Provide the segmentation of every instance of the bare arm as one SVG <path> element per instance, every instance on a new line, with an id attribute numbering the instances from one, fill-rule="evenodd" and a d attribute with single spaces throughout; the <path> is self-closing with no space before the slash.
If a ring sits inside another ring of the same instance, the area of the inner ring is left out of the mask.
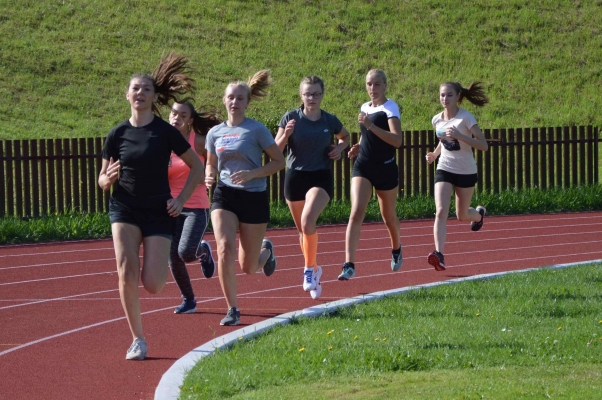
<path id="1" fill-rule="evenodd" d="M 441 141 L 439 141 L 438 145 L 434 151 L 432 152 L 427 153 L 426 158 L 427 162 L 430 164 L 434 162 L 440 155 L 441 151 Z"/>
<path id="2" fill-rule="evenodd" d="M 218 164 L 218 160 L 217 155 L 209 152 L 207 152 L 207 157 L 205 173 L 205 185 L 209 188 L 213 186 L 217 181 L 218 170 L 217 168 Z"/>
<path id="3" fill-rule="evenodd" d="M 390 131 L 387 131 L 376 126 L 371 120 L 368 115 L 362 112 L 358 117 L 358 122 L 388 144 L 396 148 L 401 147 L 402 143 L 401 121 L 397 118 L 389 118 L 388 123 Z"/>
<path id="4" fill-rule="evenodd" d="M 288 139 L 294 131 L 295 121 L 294 119 L 291 119 L 284 128 L 280 127 L 279 126 L 278 132 L 275 138 L 276 143 L 282 152 L 288 140 Z"/>
<path id="5" fill-rule="evenodd" d="M 109 160 L 103 159 L 101 169 L 98 180 L 98 184 L 102 190 L 106 191 L 110 190 L 111 186 L 115 183 L 119 176 L 120 162 L 119 160 L 114 162 L 112 156 Z"/>
<path id="6" fill-rule="evenodd" d="M 446 136 L 462 141 L 468 144 L 472 147 L 482 151 L 488 151 L 488 144 L 482 132 L 477 124 L 474 124 L 470 130 L 471 136 L 465 135 L 459 132 L 459 130 L 454 126 L 447 129 Z"/>
<path id="7" fill-rule="evenodd" d="M 333 146 L 331 150 L 328 154 L 329 158 L 335 160 L 340 159 L 342 151 L 349 146 L 350 137 L 349 133 L 343 126 L 342 131 L 335 135 L 337 137 L 338 141 L 337 145 Z"/>

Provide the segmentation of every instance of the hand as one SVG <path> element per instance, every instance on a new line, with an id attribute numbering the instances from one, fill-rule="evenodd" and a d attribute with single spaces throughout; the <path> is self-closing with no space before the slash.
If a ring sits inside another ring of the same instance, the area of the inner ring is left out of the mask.
<path id="1" fill-rule="evenodd" d="M 426 159 L 429 164 L 431 164 L 436 160 L 437 156 L 437 155 L 434 154 L 436 153 L 430 152 L 426 154 Z"/>
<path id="2" fill-rule="evenodd" d="M 368 129 L 372 124 L 370 117 L 368 117 L 366 113 L 362 112 L 358 115 L 358 123 L 362 125 L 366 128 Z"/>
<path id="3" fill-rule="evenodd" d="M 354 144 L 350 149 L 348 153 L 348 157 L 351 159 L 352 159 L 356 158 L 359 154 L 359 150 L 360 146 L 359 144 Z"/>
<path id="4" fill-rule="evenodd" d="M 459 131 L 456 126 L 450 126 L 446 131 L 446 137 L 456 139 L 460 136 L 462 135 Z"/>
<path id="5" fill-rule="evenodd" d="M 111 185 L 118 179 L 119 175 L 119 171 L 121 166 L 119 160 L 115 162 L 114 162 L 112 156 L 109 161 L 109 165 L 105 173 L 109 180 Z"/>
<path id="6" fill-rule="evenodd" d="M 284 135 L 288 138 L 294 132 L 295 122 L 297 122 L 293 119 L 292 118 L 287 124 L 284 129 Z"/>
<path id="7" fill-rule="evenodd" d="M 216 180 L 214 176 L 205 176 L 204 182 L 206 187 L 209 189 L 216 183 Z"/>
<path id="8" fill-rule="evenodd" d="M 337 160 L 341 158 L 342 149 L 339 148 L 339 146 L 332 145 L 330 146 L 331 150 L 328 154 L 329 158 L 333 160 Z"/>
<path id="9" fill-rule="evenodd" d="M 230 175 L 230 179 L 233 184 L 237 185 L 241 185 L 255 178 L 255 173 L 251 170 L 241 170 L 241 171 L 234 172 L 236 173 Z"/>
<path id="10" fill-rule="evenodd" d="M 175 217 L 179 216 L 182 210 L 184 205 L 182 201 L 178 198 L 172 198 L 167 201 L 167 209 L 168 213 L 170 216 Z"/>

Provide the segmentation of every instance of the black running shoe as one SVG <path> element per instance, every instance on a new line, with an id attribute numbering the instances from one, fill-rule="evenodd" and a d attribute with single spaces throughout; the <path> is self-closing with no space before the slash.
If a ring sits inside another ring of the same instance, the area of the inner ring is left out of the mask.
<path id="1" fill-rule="evenodd" d="M 276 259 L 274 254 L 273 243 L 268 239 L 263 239 L 262 248 L 268 249 L 270 251 L 270 255 L 267 260 L 263 267 L 263 271 L 266 276 L 270 276 L 274 273 L 277 264 Z"/>
<path id="2" fill-rule="evenodd" d="M 238 325 L 240 321 L 240 311 L 233 307 L 228 310 L 226 317 L 224 318 L 220 321 L 220 325 L 225 326 L 231 326 Z"/>
<path id="3" fill-rule="evenodd" d="M 207 278 L 211 278 L 215 271 L 215 263 L 213 259 L 212 254 L 211 248 L 208 242 L 202 239 L 201 244 L 201 253 L 199 257 L 200 262 L 203 275 Z"/>
<path id="4" fill-rule="evenodd" d="M 471 230 L 474 231 L 478 231 L 482 228 L 486 211 L 485 207 L 481 206 L 477 206 L 476 211 L 480 213 L 481 215 L 481 221 L 477 222 L 471 222 Z"/>
<path id="5" fill-rule="evenodd" d="M 430 265 L 434 266 L 434 267 L 437 271 L 441 271 L 445 270 L 444 258 L 443 254 L 437 251 L 434 251 L 428 255 L 427 260 Z"/>

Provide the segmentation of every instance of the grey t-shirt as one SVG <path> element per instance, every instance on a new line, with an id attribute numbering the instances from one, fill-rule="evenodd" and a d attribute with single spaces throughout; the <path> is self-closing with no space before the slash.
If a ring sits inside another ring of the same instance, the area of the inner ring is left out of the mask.
<path id="1" fill-rule="evenodd" d="M 243 189 L 252 192 L 266 191 L 266 177 L 253 179 L 241 185 L 236 185 L 231 182 L 230 175 L 240 170 L 251 170 L 262 166 L 262 151 L 276 143 L 273 136 L 264 125 L 248 117 L 241 125 L 230 127 L 224 122 L 212 128 L 207 134 L 205 147 L 208 152 L 217 155 L 218 163 L 219 179 L 221 183 L 234 188 Z"/>
<path id="2" fill-rule="evenodd" d="M 343 128 L 341 121 L 335 116 L 322 110 L 320 119 L 316 121 L 309 120 L 303 113 L 302 108 L 288 112 L 284 115 L 279 123 L 279 127 L 285 128 L 287 124 L 291 119 L 295 119 L 295 124 L 294 131 L 288 139 L 287 169 L 306 171 L 312 171 L 330 169 L 332 161 L 328 156 L 333 135 L 339 134 Z"/>

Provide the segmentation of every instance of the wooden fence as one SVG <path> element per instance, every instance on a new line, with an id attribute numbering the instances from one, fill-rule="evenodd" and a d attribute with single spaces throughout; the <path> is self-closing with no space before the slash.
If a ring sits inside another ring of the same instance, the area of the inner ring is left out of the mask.
<path id="1" fill-rule="evenodd" d="M 0 216 L 6 215 L 23 217 L 45 215 L 72 209 L 89 212 L 107 212 L 109 192 L 104 192 L 97 186 L 97 179 L 100 169 L 103 138 L 83 138 L 79 139 L 53 139 L 0 141 Z M 475 151 L 479 178 L 476 189 L 497 192 L 508 189 L 565 187 L 595 184 L 599 183 L 599 128 L 590 126 L 570 127 L 501 129 L 483 130 L 491 146 L 488 152 Z M 403 131 L 403 145 L 397 152 L 400 181 L 398 196 L 433 195 L 435 164 L 428 165 L 424 156 L 435 148 L 437 138 L 432 130 Z M 352 162 L 348 157 L 344 157 L 334 163 L 335 188 L 334 199 L 349 199 Z M 273 201 L 283 200 L 284 170 L 268 178 L 268 190 Z M 357 143 L 358 136 L 355 132 L 352 136 L 351 144 Z"/>

